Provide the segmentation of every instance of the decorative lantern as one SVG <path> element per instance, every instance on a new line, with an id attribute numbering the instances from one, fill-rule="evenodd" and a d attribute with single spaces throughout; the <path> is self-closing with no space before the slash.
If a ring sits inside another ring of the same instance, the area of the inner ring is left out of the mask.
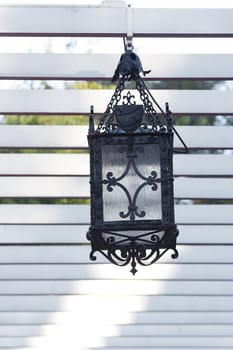
<path id="1" fill-rule="evenodd" d="M 173 135 L 172 116 L 167 103 L 165 113 L 154 99 L 140 76 L 140 72 L 147 73 L 143 71 L 139 57 L 131 51 L 127 51 L 121 58 L 112 80 L 118 79 L 118 84 L 105 112 L 98 123 L 94 122 L 93 107 L 91 109 L 88 140 L 90 149 L 91 220 L 91 224 L 87 236 L 91 243 L 92 250 L 90 254 L 90 260 L 96 260 L 95 252 L 99 252 L 111 262 L 120 266 L 124 266 L 130 263 L 132 267 L 131 272 L 136 273 L 136 264 L 149 265 L 155 262 L 170 249 L 174 250 L 171 258 L 177 258 L 176 241 L 178 233 L 174 218 L 173 171 Z M 142 103 L 136 105 L 135 98 L 129 91 L 124 94 L 126 85 L 129 80 L 134 81 Z M 158 115 L 156 111 L 154 105 L 160 110 Z"/>

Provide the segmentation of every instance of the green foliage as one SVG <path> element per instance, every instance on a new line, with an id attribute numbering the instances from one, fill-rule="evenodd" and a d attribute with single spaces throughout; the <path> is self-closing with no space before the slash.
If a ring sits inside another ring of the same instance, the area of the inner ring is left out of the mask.
<path id="1" fill-rule="evenodd" d="M 79 198 L 75 199 L 65 198 L 58 199 L 44 198 L 38 198 L 40 199 L 34 198 L 0 198 L 0 205 L 3 204 L 89 204 L 91 200 L 87 199 Z"/>
<path id="2" fill-rule="evenodd" d="M 218 81 L 210 80 L 212 81 L 200 80 L 166 80 L 162 81 L 158 81 L 150 83 L 150 88 L 159 89 L 166 89 L 187 90 L 191 89 L 192 90 L 205 90 L 213 89 L 218 83 Z"/>
<path id="3" fill-rule="evenodd" d="M 67 125 L 87 125 L 88 123 L 88 116 L 76 115 L 6 115 L 4 119 L 2 121 L 3 124 L 14 125 Z"/>

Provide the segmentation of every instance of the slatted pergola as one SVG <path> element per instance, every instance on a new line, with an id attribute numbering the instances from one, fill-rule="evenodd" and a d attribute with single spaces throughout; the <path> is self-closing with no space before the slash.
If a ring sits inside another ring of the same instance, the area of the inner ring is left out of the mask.
<path id="1" fill-rule="evenodd" d="M 140 269 L 136 277 L 132 277 L 127 268 L 112 266 L 99 256 L 96 264 L 89 261 L 90 248 L 85 236 L 89 223 L 89 205 L 79 204 L 0 204 L 0 349 L 25 350 L 91 350 L 140 350 L 211 349 L 220 350 L 233 349 L 233 206 L 230 202 L 233 198 L 233 126 L 184 126 L 176 127 L 190 149 L 190 154 L 174 155 L 175 192 L 176 204 L 176 218 L 180 231 L 178 242 L 179 259 L 172 261 L 168 253 L 156 265 Z M 87 126 L 68 125 L 0 125 L 0 198 L 89 198 L 89 153 L 62 153 L 63 150 L 87 151 Z M 123 2 L 106 1 L 98 6 L 14 6 L 0 5 L 0 36 L 19 37 L 27 36 L 78 37 L 122 37 L 127 31 L 127 12 Z M 24 80 L 110 80 L 119 58 L 120 54 L 62 54 L 0 53 L 0 79 Z M 132 10 L 134 37 L 157 38 L 228 38 L 233 36 L 233 9 L 152 9 L 136 8 Z M 24 90 L 18 89 L 0 90 L 0 114 L 78 114 L 87 115 L 92 104 L 97 114 L 103 112 L 113 90 Z M 203 54 L 140 54 L 144 65 L 152 70 L 149 80 L 229 80 L 233 79 L 233 54 Z M 168 100 L 175 117 L 183 114 L 197 116 L 233 115 L 233 90 L 216 90 L 157 90 L 152 92 L 161 106 Z M 28 151 L 42 149 L 42 154 Z M 205 204 L 196 204 L 195 200 L 202 200 Z M 176 139 L 176 148 L 182 147 Z M 17 153 L 22 148 L 26 153 Z M 59 152 L 51 153 L 55 149 Z"/>

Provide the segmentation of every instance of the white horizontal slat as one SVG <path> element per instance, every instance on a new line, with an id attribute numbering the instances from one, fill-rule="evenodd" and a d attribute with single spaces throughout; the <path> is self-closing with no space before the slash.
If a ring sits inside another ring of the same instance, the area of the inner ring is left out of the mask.
<path id="1" fill-rule="evenodd" d="M 41 153 L 37 154 L 27 153 L 4 153 L 0 155 L 0 162 L 1 166 L 0 171 L 0 175 L 62 175 L 89 175 L 89 154 L 51 154 Z M 201 154 L 181 154 L 183 155 L 174 154 L 174 175 L 193 176 L 231 176 L 233 173 L 233 158 L 231 155 Z"/>
<path id="2" fill-rule="evenodd" d="M 90 209 L 89 206 L 83 205 L 30 205 L 14 204 L 12 205 L 1 205 L 1 214 L 0 219 L 2 223 L 21 224 L 49 224 L 53 223 L 60 224 L 89 224 L 89 213 Z"/>
<path id="3" fill-rule="evenodd" d="M 64 197 L 75 198 L 79 197 L 84 198 L 90 197 L 90 192 L 89 177 L 40 177 L 36 176 L 32 177 L 18 177 L 14 176 L 8 177 L 2 176 L 0 179 L 0 197 L 41 197 L 60 198 Z M 206 178 L 188 178 L 180 177 L 175 179 L 174 186 L 174 194 L 175 198 L 208 198 L 233 199 L 233 179 L 223 178 L 212 179 Z"/>
<path id="4" fill-rule="evenodd" d="M 178 205 L 175 207 L 176 219 L 177 223 L 182 224 L 210 224 L 212 225 L 221 223 L 225 225 L 230 224 L 233 220 L 230 218 L 232 214 L 232 209 L 233 209 L 231 205 L 193 205 L 195 206 L 189 205 Z"/>
<path id="5" fill-rule="evenodd" d="M 159 346 L 163 347 L 172 346 L 176 348 L 180 348 L 184 347 L 187 349 L 190 347 L 198 347 L 203 346 L 215 348 L 217 345 L 221 348 L 232 346 L 233 342 L 233 337 L 219 337 L 215 336 L 209 337 L 170 337 L 166 336 L 162 337 L 155 337 L 128 337 L 127 338 L 121 337 L 112 337 L 108 339 L 105 343 L 100 341 L 103 345 L 103 349 L 99 347 L 100 350 L 105 350 L 112 347 L 115 349 L 116 346 L 120 347 L 125 346 L 134 348 L 143 347 L 145 349 Z"/>
<path id="6" fill-rule="evenodd" d="M 185 346 L 187 350 L 194 350 L 195 348 L 194 349 L 191 342 L 190 344 L 186 344 Z M 119 347 L 114 347 L 114 350 L 129 350 L 129 348 L 126 348 L 121 346 Z M 228 347 L 222 347 L 220 343 L 220 347 L 214 347 L 214 350 L 221 350 L 228 349 Z M 170 346 L 165 348 L 167 350 L 176 350 L 176 347 L 175 349 L 171 343 Z M 143 350 L 147 349 L 149 350 L 151 348 L 147 348 L 145 344 L 144 347 L 137 347 L 137 350 Z M 21 348 L 21 350 L 36 350 L 38 349 L 32 348 Z M 164 350 L 164 346 L 160 347 L 161 346 L 157 347 L 156 345 L 156 350 Z M 198 350 L 206 350 L 209 348 L 203 347 L 198 347 Z M 106 348 L 102 347 L 98 347 L 98 350 L 107 350 Z M 13 348 L 12 350 L 17 350 Z M 192 342 L 192 338 L 190 341 Z"/>
<path id="7" fill-rule="evenodd" d="M 189 336 L 203 337 L 214 336 L 226 337 L 232 335 L 233 325 L 206 325 L 204 328 L 203 325 L 178 325 L 180 326 L 172 325 L 124 325 L 120 327 L 121 337 L 129 337 L 133 336 L 142 337 L 162 337 L 167 335 L 184 337 Z M 13 327 L 9 326 L 0 326 L 0 337 L 33 337 L 33 343 L 37 338 L 38 344 L 46 335 L 50 339 L 56 337 L 59 339 L 59 334 L 65 329 L 59 325 L 48 325 L 43 327 L 43 334 L 42 339 L 40 339 L 41 333 L 40 327 L 27 325 L 18 325 Z M 105 325 L 101 332 L 101 336 L 106 337 L 119 337 L 119 330 L 115 327 L 111 325 Z M 77 342 L 80 335 L 71 333 L 73 336 L 73 343 Z M 64 336 L 60 338 L 63 339 Z"/>
<path id="8" fill-rule="evenodd" d="M 88 225 L 0 225 L 0 240 L 1 244 L 44 244 L 48 243 L 53 244 L 59 243 L 78 244 L 87 243 L 86 234 L 89 227 Z M 214 225 L 179 225 L 180 235 L 178 240 L 180 244 L 233 244 L 233 233 L 232 235 L 233 225 L 218 226 Z"/>
<path id="9" fill-rule="evenodd" d="M 68 126 L 16 125 L 0 125 L 0 147 L 3 148 L 80 148 L 88 148 L 87 137 L 88 130 L 87 126 Z M 190 149 L 191 148 L 211 148 L 233 149 L 233 141 L 232 134 L 233 126 L 180 126 L 176 128 Z M 175 147 L 182 148 L 182 145 L 176 136 L 174 140 Z"/>
<path id="10" fill-rule="evenodd" d="M 211 337 L 205 336 L 207 337 L 170 337 L 166 336 L 162 337 L 126 337 L 128 338 L 120 337 L 113 337 L 109 338 L 100 350 L 106 349 L 105 346 L 110 347 L 119 347 L 126 346 L 134 348 L 137 347 L 144 347 L 150 349 L 151 347 L 155 347 L 159 346 L 163 347 L 172 346 L 176 348 L 181 348 L 183 347 L 187 349 L 190 347 L 195 349 L 195 345 L 198 349 L 201 346 L 211 347 L 213 349 L 216 347 L 222 347 L 222 349 L 226 348 L 233 345 L 233 337 L 229 336 L 225 337 L 218 337 L 213 334 Z"/>
<path id="11" fill-rule="evenodd" d="M 56 90 L 49 89 L 45 90 L 0 90 L 0 113 L 5 114 L 13 113 L 32 114 L 89 114 L 91 105 L 94 105 L 94 112 L 100 114 L 104 113 L 107 105 L 114 91 L 112 90 Z M 170 107 L 174 115 L 179 114 L 233 114 L 232 101 L 233 95 L 232 91 L 204 90 L 149 90 L 161 107 L 165 108 L 165 102 L 169 102 Z M 142 103 L 138 94 L 131 90 L 131 93 L 135 95 L 136 103 Z M 25 99 L 28 102 L 25 104 Z"/>
<path id="12" fill-rule="evenodd" d="M 100 350 L 105 350 L 113 348 L 117 350 L 123 350 L 134 349 L 141 350 L 150 349 L 156 346 L 156 349 L 160 350 L 165 348 L 169 350 L 173 350 L 178 348 L 195 349 L 193 346 L 198 346 L 198 349 L 205 350 L 211 347 L 212 349 L 221 350 L 228 349 L 233 343 L 233 337 L 214 337 L 158 337 L 114 337 L 106 339 L 100 338 L 85 338 L 85 340 L 73 340 L 71 346 L 70 344 L 69 349 L 74 350 L 79 346 L 80 349 L 80 342 L 83 349 L 90 348 L 97 348 Z M 55 335 L 54 337 L 45 337 L 41 338 L 37 337 L 33 337 L 28 340 L 22 337 L 13 337 L 15 338 L 5 337 L 2 338 L 3 350 L 11 348 L 13 350 L 20 348 L 20 350 L 46 350 L 50 349 L 52 343 L 56 347 L 61 344 L 66 343 L 71 339 L 67 336 L 62 343 Z"/>
<path id="13" fill-rule="evenodd" d="M 0 165 L 1 163 L 0 175 L 67 175 L 89 175 L 90 171 L 89 158 L 89 154 L 41 154 L 23 153 L 19 154 L 9 153 L 4 154 L 0 154 Z M 227 166 L 228 161 L 223 163 Z"/>
<path id="14" fill-rule="evenodd" d="M 87 126 L 46 126 L 38 125 L 40 126 L 32 125 L 34 126 L 24 125 L 5 125 L 0 127 L 0 147 L 13 148 L 57 148 L 88 148 L 87 138 L 87 134 L 88 130 Z"/>
<path id="15" fill-rule="evenodd" d="M 213 324 L 217 324 L 221 325 L 232 324 L 233 318 L 233 312 L 155 312 L 139 312 L 135 315 L 129 312 L 121 312 L 121 314 L 117 314 L 108 315 L 108 319 L 105 320 L 106 324 L 130 324 L 133 316 L 133 322 L 138 325 L 139 324 L 202 324 L 203 326 Z M 47 312 L 0 312 L 0 325 L 40 325 L 44 323 L 49 324 L 64 324 L 70 320 L 77 320 L 77 313 L 70 311 L 72 312 L 55 312 L 51 313 Z"/>
<path id="16" fill-rule="evenodd" d="M 120 59 L 120 55 L 112 54 L 0 54 L 0 79 L 56 79 L 69 80 L 108 79 L 112 78 L 114 72 Z M 149 79 L 177 79 L 181 78 L 186 79 L 233 79 L 232 54 L 197 54 L 193 55 L 189 54 L 160 54 L 152 55 L 146 54 L 140 56 L 145 70 L 150 69 L 151 73 L 146 77 Z"/>
<path id="17" fill-rule="evenodd" d="M 119 296 L 115 295 L 114 297 L 116 308 L 114 308 L 115 312 L 120 312 L 125 311 L 129 312 L 148 311 L 172 311 L 188 311 L 203 312 L 207 311 L 233 312 L 233 300 L 232 296 L 149 296 Z M 63 296 L 0 296 L 0 311 L 10 311 L 14 312 L 19 311 L 31 311 L 48 312 L 67 311 L 80 312 L 80 314 L 87 313 L 88 310 L 105 313 L 103 312 L 112 306 L 113 296 L 108 295 L 100 296 L 90 296 L 80 295 L 78 296 L 66 296 L 65 301 Z"/>
<path id="18" fill-rule="evenodd" d="M 210 155 L 205 154 L 201 155 L 193 154 L 181 155 L 175 154 L 173 159 L 174 171 L 174 175 L 195 176 L 232 176 L 233 172 L 233 158 L 229 155 L 223 155 L 225 154 L 218 155 L 214 154 Z M 185 134 L 182 136 L 186 137 Z"/>
<path id="19" fill-rule="evenodd" d="M 20 243 L 40 244 L 45 243 L 54 243 L 52 244 L 61 243 L 87 243 L 86 234 L 88 230 L 89 226 L 87 225 L 0 225 L 0 240 L 1 244 Z"/>
<path id="20" fill-rule="evenodd" d="M 106 6 L 22 6 L 0 6 L 0 32 L 4 35 L 17 35 L 21 34 L 30 35 L 73 35 L 78 36 L 89 35 L 120 36 L 126 32 L 126 10 L 124 5 L 119 7 L 113 4 Z M 179 36 L 188 35 L 193 36 L 197 35 L 210 36 L 232 36 L 232 9 L 139 9 L 137 8 L 133 10 L 133 33 L 137 36 Z M 43 24 L 38 20 L 43 17 Z M 147 17 L 146 21 L 142 20 Z"/>
<path id="21" fill-rule="evenodd" d="M 233 293 L 233 281 L 211 281 L 155 281 L 145 280 L 141 281 L 133 280 L 128 281 L 124 280 L 107 280 L 103 281 L 99 280 L 71 281 L 50 281 L 0 281 L 0 295 L 81 295 L 149 295 L 214 295 L 231 296 Z"/>
<path id="22" fill-rule="evenodd" d="M 190 341 L 190 344 L 186 344 L 185 347 L 188 350 L 193 350 L 196 348 L 193 348 L 192 343 L 192 338 Z M 121 347 L 114 347 L 114 350 L 128 350 L 132 348 L 126 347 L 128 348 L 124 347 L 120 346 Z M 219 346 L 221 347 L 214 347 L 214 350 L 221 350 L 228 349 L 228 347 L 222 347 L 220 343 Z M 146 344 L 142 347 L 137 347 L 137 350 L 141 350 L 150 349 L 150 347 L 145 347 L 147 346 Z M 169 345 L 171 346 L 165 348 L 167 350 L 176 350 L 177 347 L 174 348 L 172 344 Z M 36 350 L 38 349 L 32 348 L 23 348 L 20 350 Z M 156 345 L 156 350 L 164 350 L 164 347 L 165 346 L 159 347 L 161 346 L 157 347 Z M 198 350 L 206 350 L 209 348 L 203 347 L 198 347 Z M 98 347 L 98 350 L 107 350 L 107 348 L 105 347 Z M 133 345 L 132 349 L 136 348 Z M 14 348 L 11 350 L 15 350 Z"/>
<path id="23" fill-rule="evenodd" d="M 89 197 L 90 186 L 89 185 L 89 177 L 0 177 L 0 197 L 63 197 Z"/>
<path id="24" fill-rule="evenodd" d="M 121 34 L 126 32 L 126 11 L 124 7 L 114 7 L 86 6 L 27 6 L 0 6 L 0 23 L 1 21 L 0 31 L 2 35 L 17 35 L 21 34 L 48 35 L 75 35 L 77 36 L 90 34 L 97 35 L 103 35 L 108 36 L 112 34 Z M 40 23 L 39 18 L 43 18 L 44 26 Z M 98 17 L 98 21 L 96 21 L 96 17 Z"/>
<path id="25" fill-rule="evenodd" d="M 0 206 L 1 211 L 0 220 L 0 224 L 89 224 L 89 213 L 90 207 L 86 205 L 35 205 L 37 204 L 29 205 L 18 204 L 5 205 Z M 175 205 L 176 217 L 177 224 L 208 224 L 212 225 L 217 224 L 233 224 L 232 209 L 232 205 Z"/>
<path id="26" fill-rule="evenodd" d="M 98 348 L 98 350 L 107 350 L 113 348 L 116 350 L 124 350 L 133 349 L 142 350 L 155 348 L 159 350 L 163 349 L 174 350 L 178 348 L 192 349 L 196 347 L 201 350 L 210 348 L 219 350 L 229 349 L 229 346 L 233 346 L 233 337 L 219 337 L 215 336 L 211 337 L 155 337 L 113 337 L 106 339 L 101 338 L 101 337 L 93 339 L 89 337 L 84 342 L 85 348 Z M 17 337 L 12 338 L 8 337 L 2 338 L 3 347 L 14 349 L 27 350 L 47 350 L 51 348 L 50 343 L 55 344 L 56 348 L 60 344 L 59 340 L 56 336 L 51 338 L 45 337 L 41 338 L 37 337 L 28 339 Z M 72 342 L 68 349 L 75 350 L 80 344 L 80 340 Z M 64 342 L 66 345 L 70 338 L 70 337 L 66 337 Z"/>
<path id="27" fill-rule="evenodd" d="M 94 279 L 109 280 L 107 279 L 116 280 L 128 279 L 151 280 L 201 280 L 232 281 L 232 265 L 224 264 L 218 265 L 217 263 L 209 265 L 197 264 L 186 264 L 178 265 L 172 260 L 165 264 L 158 261 L 157 263 L 145 268 L 139 266 L 139 273 L 135 276 L 130 276 L 128 268 L 120 268 L 112 264 L 99 264 L 98 261 L 93 265 L 87 264 L 71 264 L 67 265 L 61 264 L 26 265 L 14 264 L 9 265 L 5 264 L 0 265 L 1 280 L 79 280 Z"/>
<path id="28" fill-rule="evenodd" d="M 66 245 L 62 246 L 0 246 L 0 263 L 6 264 L 8 263 L 15 264 L 17 263 L 22 264 L 26 263 L 29 264 L 36 263 L 47 264 L 49 263 L 56 264 L 69 263 L 67 264 L 81 263 L 94 263 L 88 258 L 92 248 L 88 246 L 73 246 Z M 161 258 L 161 262 L 166 263 L 173 262 L 178 264 L 189 263 L 233 263 L 232 248 L 231 246 L 199 246 L 198 249 L 194 246 L 183 246 L 179 245 L 179 259 L 173 260 L 171 258 L 172 250 L 166 254 Z M 98 263 L 106 263 L 107 261 L 100 253 L 96 253 Z M 130 270 L 129 266 L 127 270 Z"/>
<path id="29" fill-rule="evenodd" d="M 229 179 L 223 178 L 225 179 L 199 178 L 185 178 L 180 177 L 175 179 L 174 183 L 174 187 L 175 197 L 182 198 L 224 198 L 233 199 L 233 179 Z"/>
<path id="30" fill-rule="evenodd" d="M 196 126 L 191 127 L 189 126 L 181 126 L 176 128 L 180 134 L 189 148 L 214 148 L 214 149 L 218 148 L 229 149 L 233 147 L 231 140 L 231 136 L 232 130 L 231 126 L 225 126 L 227 127 L 219 126 L 221 127 L 209 126 L 202 127 Z M 175 136 L 174 141 L 175 147 L 182 147 L 179 141 Z"/>

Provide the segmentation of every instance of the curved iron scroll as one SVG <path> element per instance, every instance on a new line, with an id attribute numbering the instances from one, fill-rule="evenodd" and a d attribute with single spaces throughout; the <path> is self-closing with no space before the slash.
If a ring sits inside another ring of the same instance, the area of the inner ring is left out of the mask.
<path id="1" fill-rule="evenodd" d="M 126 152 L 126 157 L 127 155 L 128 162 L 124 171 L 120 176 L 116 178 L 111 170 L 106 174 L 106 178 L 102 182 L 106 187 L 108 192 L 112 192 L 114 187 L 119 186 L 125 194 L 128 200 L 128 210 L 119 212 L 119 216 L 124 219 L 129 217 L 130 221 L 134 221 L 137 217 L 141 217 L 139 218 L 145 217 L 146 213 L 144 210 L 139 211 L 137 205 L 137 199 L 142 189 L 146 186 L 151 186 L 151 191 L 156 191 L 158 188 L 158 183 L 161 183 L 161 179 L 157 177 L 157 172 L 152 170 L 148 177 L 144 176 L 139 170 L 135 161 L 137 157 L 137 152 L 144 153 L 144 146 L 138 146 L 134 148 L 132 144 L 127 146 L 122 146 L 118 148 L 120 153 Z M 120 181 L 124 179 L 127 175 L 131 167 L 133 168 L 136 174 L 140 179 L 144 180 L 136 190 L 133 196 L 131 196 L 128 190 Z"/>
<path id="2" fill-rule="evenodd" d="M 119 266 L 125 266 L 130 263 L 132 267 L 130 271 L 134 276 L 137 271 L 136 267 L 137 263 L 143 266 L 148 266 L 154 263 L 164 255 L 169 249 L 173 249 L 173 254 L 171 256 L 173 259 L 178 258 L 178 252 L 174 246 L 173 248 L 173 241 L 179 233 L 175 226 L 173 232 L 167 235 L 159 230 L 144 233 L 134 236 L 124 233 L 105 231 L 102 233 L 107 237 L 104 239 L 106 246 L 107 250 L 99 248 L 97 249 L 94 248 L 90 254 L 90 259 L 94 261 L 96 260 L 95 252 L 98 251 L 106 258 L 112 263 Z M 164 240 L 168 240 L 170 235 L 170 245 L 169 248 Z M 162 233 L 162 237 L 158 234 Z"/>

